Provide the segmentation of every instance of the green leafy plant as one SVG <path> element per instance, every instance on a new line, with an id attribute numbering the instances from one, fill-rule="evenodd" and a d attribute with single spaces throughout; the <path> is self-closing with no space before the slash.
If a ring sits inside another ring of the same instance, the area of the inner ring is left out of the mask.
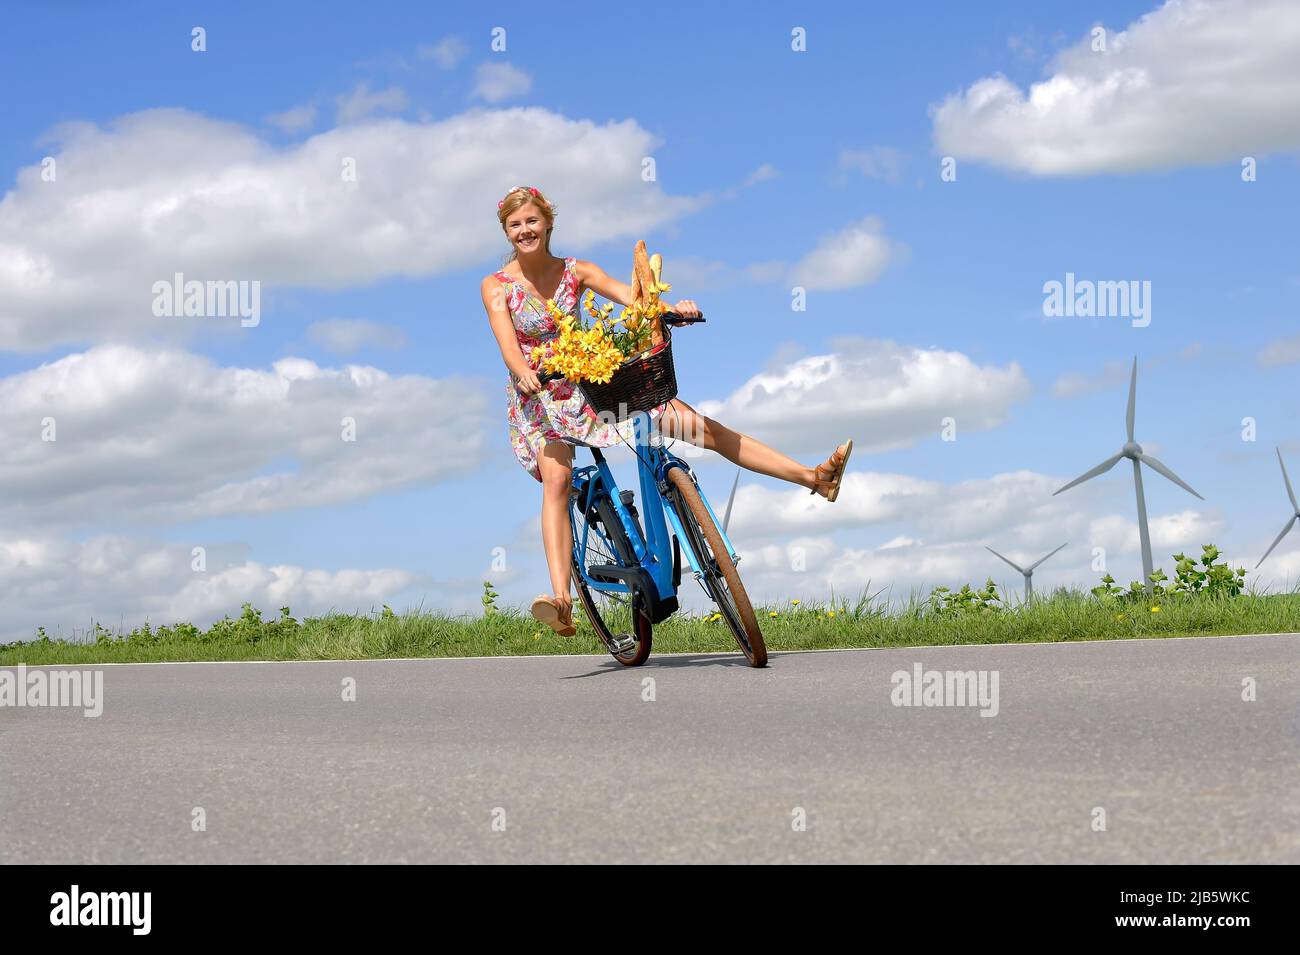
<path id="1" fill-rule="evenodd" d="M 1181 553 L 1173 556 L 1176 561 L 1176 582 L 1172 590 L 1177 593 L 1204 593 L 1214 596 L 1236 597 L 1243 591 L 1246 569 L 1239 567 L 1234 571 L 1225 563 L 1215 563 L 1221 552 L 1212 544 L 1203 545 L 1199 569 L 1195 560 Z"/>
<path id="2" fill-rule="evenodd" d="M 485 616 L 498 612 L 495 602 L 495 600 L 498 595 L 496 591 L 492 589 L 492 585 L 490 581 L 484 580 L 484 592 L 481 599 L 484 609 Z"/>
<path id="3" fill-rule="evenodd" d="M 1116 599 L 1124 594 L 1123 589 L 1115 585 L 1115 580 L 1111 574 L 1108 573 L 1101 578 L 1101 582 L 1098 586 L 1091 588 L 1091 593 L 1099 599 L 1104 600 Z"/>
<path id="4" fill-rule="evenodd" d="M 935 587 L 928 599 L 931 612 L 936 615 L 949 617 L 996 612 L 1005 609 L 1000 604 L 1003 598 L 997 593 L 995 582 L 987 577 L 985 587 L 980 590 L 973 590 L 969 584 L 964 584 L 960 591 L 952 591 L 946 587 Z"/>
<path id="5" fill-rule="evenodd" d="M 1091 588 L 1091 594 L 1103 600 L 1122 599 L 1133 602 L 1174 594 L 1189 595 L 1201 594 L 1230 597 L 1240 595 L 1244 588 L 1245 568 L 1238 568 L 1234 571 L 1224 563 L 1214 563 L 1221 553 L 1214 544 L 1203 545 L 1199 569 L 1196 560 L 1181 553 L 1172 556 L 1176 562 L 1174 583 L 1168 587 L 1164 585 L 1168 578 L 1162 569 L 1157 568 L 1150 576 L 1151 590 L 1148 594 L 1140 581 L 1132 581 L 1127 591 L 1116 585 L 1113 577 L 1108 573 L 1102 578 L 1099 586 Z"/>
<path id="6" fill-rule="evenodd" d="M 239 620 L 232 620 L 227 616 L 213 624 L 208 634 L 209 638 L 222 639 L 231 638 L 243 642 L 255 643 L 267 637 L 293 636 L 301 625 L 290 615 L 290 608 L 286 606 L 280 608 L 281 616 L 274 621 L 263 621 L 260 610 L 253 607 L 251 603 L 245 602 L 242 606 L 242 612 Z"/>
<path id="7" fill-rule="evenodd" d="M 103 627 L 97 620 L 94 624 L 93 632 L 96 645 L 102 646 L 112 644 L 117 640 L 116 636 L 109 628 Z"/>

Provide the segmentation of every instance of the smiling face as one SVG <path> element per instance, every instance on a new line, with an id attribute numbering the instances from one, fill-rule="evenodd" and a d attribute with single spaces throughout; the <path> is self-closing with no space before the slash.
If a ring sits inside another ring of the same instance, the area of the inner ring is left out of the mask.
<path id="1" fill-rule="evenodd" d="M 522 205 L 507 217 L 504 226 L 507 237 L 519 256 L 525 256 L 548 247 L 548 233 L 551 227 L 541 209 L 535 204 L 530 202 Z"/>

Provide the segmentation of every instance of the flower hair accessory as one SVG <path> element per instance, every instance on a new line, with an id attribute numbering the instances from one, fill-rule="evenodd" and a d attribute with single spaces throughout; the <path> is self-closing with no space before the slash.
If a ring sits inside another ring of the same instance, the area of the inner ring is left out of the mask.
<path id="1" fill-rule="evenodd" d="M 502 208 L 506 199 L 513 193 L 520 190 L 528 190 L 534 197 L 538 197 L 541 195 L 535 187 L 519 185 L 511 188 L 506 194 L 506 197 L 498 201 L 498 208 Z"/>

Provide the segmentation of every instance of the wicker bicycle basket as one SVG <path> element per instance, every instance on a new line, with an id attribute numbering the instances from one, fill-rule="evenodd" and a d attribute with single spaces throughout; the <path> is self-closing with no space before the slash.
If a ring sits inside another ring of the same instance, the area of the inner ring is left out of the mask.
<path id="1" fill-rule="evenodd" d="M 606 384 L 584 381 L 579 385 L 595 411 L 619 423 L 677 397 L 677 383 L 673 359 L 670 327 L 664 322 L 664 341 L 654 349 L 647 350 L 626 360 Z"/>

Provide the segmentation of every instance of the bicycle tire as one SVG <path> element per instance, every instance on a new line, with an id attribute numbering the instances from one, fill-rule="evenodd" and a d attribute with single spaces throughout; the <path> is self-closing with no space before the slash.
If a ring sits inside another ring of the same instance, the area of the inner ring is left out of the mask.
<path id="1" fill-rule="evenodd" d="M 692 478 L 683 468 L 673 467 L 668 470 L 668 477 L 677 497 L 677 513 L 693 551 L 704 566 L 704 576 L 707 583 L 706 590 L 717 605 L 751 667 L 760 668 L 767 664 L 767 649 L 749 598 L 734 563 L 716 526 Z"/>
<path id="2" fill-rule="evenodd" d="M 588 620 L 612 657 L 624 666 L 640 666 L 648 659 L 652 646 L 653 629 L 644 594 L 621 595 L 592 590 L 587 584 L 578 561 L 578 554 L 584 529 L 588 544 L 588 565 L 610 563 L 626 566 L 636 566 L 635 552 L 608 496 L 601 496 L 596 500 L 597 522 L 590 522 L 585 514 L 579 511 L 575 494 L 570 496 L 571 526 L 574 530 L 574 551 L 571 568 L 574 584 Z M 629 635 L 637 642 L 621 652 L 616 649 L 616 637 Z M 626 615 L 628 630 L 615 633 Z M 596 560 L 591 560 L 594 542 Z M 617 604 L 624 605 L 616 611 Z"/>

